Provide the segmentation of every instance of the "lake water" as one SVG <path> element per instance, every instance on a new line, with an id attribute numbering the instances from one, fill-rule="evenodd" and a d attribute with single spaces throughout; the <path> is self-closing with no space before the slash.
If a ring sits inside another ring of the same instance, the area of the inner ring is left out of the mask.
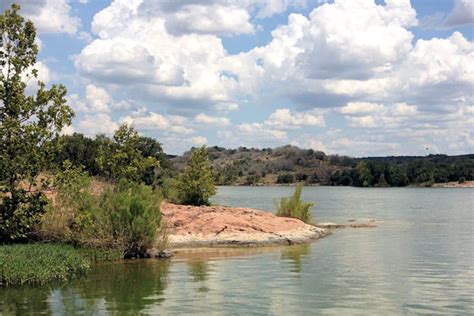
<path id="1" fill-rule="evenodd" d="M 376 315 L 423 314 L 474 315 L 474 189 L 389 188 L 309 187 L 304 189 L 303 199 L 317 203 L 312 214 L 317 221 L 346 222 L 350 219 L 373 218 L 383 220 L 376 229 L 338 229 L 333 235 L 307 245 L 254 249 L 218 251 L 180 255 L 169 261 L 145 260 L 99 265 L 87 277 L 64 284 L 45 287 L 26 287 L 0 290 L 0 314 L 18 313 L 77 314 L 95 315 L 108 314 L 158 314 L 311 315 Z M 214 203 L 272 210 L 277 199 L 292 194 L 293 187 L 220 187 Z"/>

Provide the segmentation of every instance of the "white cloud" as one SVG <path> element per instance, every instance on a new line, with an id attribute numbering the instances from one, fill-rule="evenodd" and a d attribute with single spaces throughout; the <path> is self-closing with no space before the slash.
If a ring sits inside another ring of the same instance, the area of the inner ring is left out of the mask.
<path id="1" fill-rule="evenodd" d="M 368 113 L 379 112 L 385 109 L 385 108 L 382 104 L 378 104 L 366 102 L 349 102 L 348 104 L 340 109 L 340 112 L 344 114 L 349 114 L 354 115 Z"/>
<path id="2" fill-rule="evenodd" d="M 444 23 L 446 26 L 453 27 L 451 26 L 470 24 L 474 23 L 474 2 L 471 0 L 454 0 L 454 7 L 452 11 L 448 14 Z"/>
<path id="3" fill-rule="evenodd" d="M 70 125 L 63 127 L 63 128 L 60 133 L 62 135 L 70 135 L 74 134 L 75 130 L 73 126 L 71 125 Z"/>
<path id="4" fill-rule="evenodd" d="M 318 136 L 309 137 L 332 152 L 352 149 L 360 154 L 386 150 L 395 153 L 410 149 L 415 151 L 424 144 L 435 144 L 441 150 L 449 145 L 459 151 L 472 149 L 472 120 L 466 109 L 474 104 L 474 44 L 457 31 L 447 38 L 436 38 L 415 41 L 411 29 L 419 23 L 409 0 L 388 0 L 378 5 L 372 0 L 339 0 L 316 7 L 309 15 L 289 14 L 288 23 L 275 28 L 268 44 L 237 54 L 230 54 L 224 47 L 222 37 L 258 32 L 258 20 L 306 4 L 302 2 L 282 0 L 262 1 L 200 0 L 168 1 L 136 0 L 132 1 L 116 0 L 94 17 L 92 25 L 95 40 L 89 43 L 74 60 L 79 72 L 96 82 L 104 82 L 115 91 L 130 95 L 122 105 L 112 101 L 106 103 L 109 109 L 130 109 L 135 104 L 146 104 L 150 111 L 125 116 L 147 131 L 156 131 L 171 143 L 179 140 L 179 135 L 198 133 L 200 128 L 211 126 L 219 128 L 217 136 L 228 144 L 266 145 L 281 143 L 293 138 L 300 127 L 313 128 L 327 125 L 342 124 L 347 130 L 337 136 L 329 135 L 327 140 Z M 223 113 L 261 104 L 280 104 L 285 102 L 293 107 L 279 109 L 260 122 L 245 121 L 235 127 Z M 189 117 L 187 122 L 174 124 L 170 114 Z M 220 114 L 210 114 L 209 110 L 218 110 Z"/>
<path id="5" fill-rule="evenodd" d="M 86 89 L 85 96 L 87 104 L 88 104 L 90 112 L 110 112 L 109 105 L 112 100 L 110 96 L 106 90 L 102 88 L 95 86 L 91 84 L 87 84 Z"/>
<path id="6" fill-rule="evenodd" d="M 262 141 L 283 140 L 287 139 L 287 132 L 277 129 L 270 128 L 260 123 L 244 123 L 237 126 L 238 135 L 248 138 L 258 139 Z"/>
<path id="7" fill-rule="evenodd" d="M 21 14 L 28 19 L 32 21 L 39 32 L 50 33 L 62 33 L 75 34 L 78 30 L 81 24 L 80 18 L 72 15 L 71 8 L 68 0 L 3 0 L 5 7 L 9 7 L 13 3 L 18 3 L 21 7 Z"/>
<path id="8" fill-rule="evenodd" d="M 117 128 L 118 128 L 118 124 L 112 120 L 112 119 L 108 114 L 102 113 L 96 114 L 87 114 L 83 119 L 78 122 L 77 127 L 77 131 L 92 137 L 96 135 L 101 134 L 112 135 Z"/>
<path id="9" fill-rule="evenodd" d="M 318 126 L 320 127 L 325 126 L 324 116 L 315 111 L 316 110 L 304 112 L 292 112 L 287 108 L 277 109 L 277 110 L 271 114 L 265 122 L 265 124 L 285 129 L 294 127 L 298 128 L 304 126 Z"/>
<path id="10" fill-rule="evenodd" d="M 219 117 L 209 116 L 203 113 L 199 113 L 195 118 L 195 122 L 209 126 L 226 126 L 230 125 L 230 120 L 227 118 L 223 117 Z"/>
<path id="11" fill-rule="evenodd" d="M 183 117 L 179 116 L 167 116 L 144 110 L 146 111 L 142 111 L 136 112 L 131 115 L 125 116 L 121 118 L 121 122 L 125 123 L 132 124 L 140 131 L 159 131 L 163 132 L 167 134 L 171 133 L 184 135 L 188 135 L 194 133 L 193 129 L 187 127 L 187 119 Z"/>
<path id="12" fill-rule="evenodd" d="M 191 137 L 190 140 L 191 144 L 193 144 L 195 146 L 199 146 L 206 145 L 208 141 L 206 137 L 200 136 L 194 136 L 196 137 Z"/>

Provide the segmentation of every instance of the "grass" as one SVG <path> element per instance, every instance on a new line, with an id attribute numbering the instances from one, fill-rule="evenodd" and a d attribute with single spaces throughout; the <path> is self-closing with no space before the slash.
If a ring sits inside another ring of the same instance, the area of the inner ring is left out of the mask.
<path id="1" fill-rule="evenodd" d="M 303 202 L 301 199 L 301 195 L 304 183 L 302 181 L 296 186 L 295 191 L 291 197 L 287 197 L 281 198 L 280 202 L 277 206 L 277 216 L 288 217 L 299 219 L 305 223 L 310 224 L 312 220 L 311 209 L 314 204 L 307 202 Z"/>
<path id="2" fill-rule="evenodd" d="M 121 258 L 122 254 L 116 251 L 73 247 L 72 245 L 60 244 L 34 243 L 32 244 L 20 244 L 0 246 L 0 286 L 5 286 L 29 284 L 43 284 L 53 281 L 65 281 L 77 276 L 84 275 L 90 268 L 92 264 L 96 262 L 116 260 Z"/>

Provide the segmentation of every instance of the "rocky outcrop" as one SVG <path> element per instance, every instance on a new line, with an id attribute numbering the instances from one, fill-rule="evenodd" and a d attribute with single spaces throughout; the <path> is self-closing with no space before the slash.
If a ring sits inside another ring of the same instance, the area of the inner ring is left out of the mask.
<path id="1" fill-rule="evenodd" d="M 329 230 L 306 224 L 299 220 L 290 218 L 278 217 L 269 212 L 246 208 L 236 208 L 220 206 L 190 206 L 178 205 L 164 202 L 161 207 L 169 238 L 170 248 L 194 247 L 247 246 L 256 246 L 286 244 L 297 244 L 324 237 L 328 234 Z"/>

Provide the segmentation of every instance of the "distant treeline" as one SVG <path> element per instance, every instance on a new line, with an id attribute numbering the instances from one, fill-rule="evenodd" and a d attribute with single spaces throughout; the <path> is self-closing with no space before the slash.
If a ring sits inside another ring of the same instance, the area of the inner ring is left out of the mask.
<path id="1" fill-rule="evenodd" d="M 432 155 L 421 157 L 402 156 L 355 158 L 346 156 L 330 155 L 311 149 L 303 149 L 288 145 L 282 147 L 261 149 L 241 147 L 234 150 L 216 146 L 208 148 L 209 158 L 213 167 L 216 183 L 220 185 L 258 185 L 287 184 L 301 182 L 308 184 L 355 186 L 391 186 L 428 185 L 452 181 L 465 181 L 474 180 L 474 155 L 449 156 L 445 155 Z M 61 150 L 55 158 L 57 165 L 62 165 L 62 161 L 69 160 L 75 165 L 83 165 L 92 176 L 110 177 L 110 173 L 99 166 L 98 159 L 104 150 L 111 150 L 115 144 L 114 140 L 103 135 L 90 138 L 79 133 L 69 136 L 63 136 Z M 171 177 L 181 170 L 192 151 L 185 152 L 182 156 L 165 155 L 161 145 L 156 139 L 140 136 L 140 150 L 144 157 L 153 157 L 160 162 L 160 173 L 156 175 L 156 169 L 151 168 L 139 176 L 146 184 L 161 183 L 165 177 Z"/>
<path id="2" fill-rule="evenodd" d="M 215 171 L 217 183 L 223 185 L 239 184 L 244 185 L 273 184 L 289 184 L 303 181 L 308 184 L 356 186 L 391 186 L 428 185 L 452 181 L 468 181 L 474 179 L 474 155 L 449 156 L 445 155 L 432 155 L 421 157 L 402 156 L 357 158 L 335 155 L 327 155 L 323 152 L 310 149 L 303 149 L 288 145 L 272 149 L 268 148 L 260 149 L 241 147 L 234 149 L 226 149 L 218 146 L 208 148 L 209 156 Z M 189 154 L 188 152 L 181 157 L 172 158 L 174 165 L 179 169 Z"/>

